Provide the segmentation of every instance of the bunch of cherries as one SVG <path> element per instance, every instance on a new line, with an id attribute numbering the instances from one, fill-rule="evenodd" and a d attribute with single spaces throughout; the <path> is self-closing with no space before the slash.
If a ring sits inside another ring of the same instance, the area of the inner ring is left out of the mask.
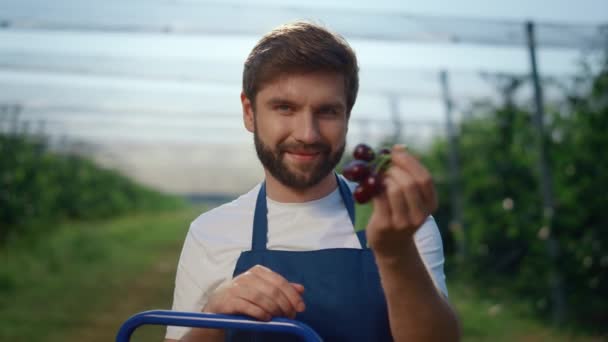
<path id="1" fill-rule="evenodd" d="M 353 194 L 357 202 L 363 204 L 369 202 L 375 196 L 382 192 L 383 188 L 382 183 L 382 173 L 389 167 L 391 158 L 389 149 L 383 148 L 377 153 L 369 146 L 365 144 L 358 144 L 355 148 L 353 154 L 354 159 L 345 166 L 343 170 L 344 177 L 351 181 L 359 183 Z"/>

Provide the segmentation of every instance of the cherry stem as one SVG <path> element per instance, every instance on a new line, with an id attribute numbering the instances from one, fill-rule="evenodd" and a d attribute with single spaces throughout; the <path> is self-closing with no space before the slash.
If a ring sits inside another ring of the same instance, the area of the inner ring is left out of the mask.
<path id="1" fill-rule="evenodd" d="M 385 170 L 387 165 L 389 164 L 391 160 L 391 156 L 389 155 L 380 155 L 376 164 L 375 171 L 377 173 L 378 173 Z"/>

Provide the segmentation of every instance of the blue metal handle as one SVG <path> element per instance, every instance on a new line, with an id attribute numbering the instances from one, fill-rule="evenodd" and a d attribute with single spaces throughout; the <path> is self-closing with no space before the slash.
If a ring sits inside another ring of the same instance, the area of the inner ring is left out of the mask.
<path id="1" fill-rule="evenodd" d="M 121 327 L 116 338 L 116 342 L 128 342 L 133 332 L 141 325 L 165 325 L 206 328 L 231 329 L 237 329 L 261 331 L 290 333 L 300 337 L 307 342 L 318 342 L 322 341 L 318 334 L 311 328 L 304 323 L 293 320 L 282 318 L 275 318 L 268 322 L 259 321 L 243 316 L 203 313 L 181 312 L 165 310 L 153 310 L 136 314 L 128 319 Z"/>

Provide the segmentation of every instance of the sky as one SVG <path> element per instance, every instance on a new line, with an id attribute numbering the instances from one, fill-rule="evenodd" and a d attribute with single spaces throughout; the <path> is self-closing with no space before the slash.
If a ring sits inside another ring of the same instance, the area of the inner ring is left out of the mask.
<path id="1" fill-rule="evenodd" d="M 44 120 L 44 131 L 52 136 L 89 141 L 102 146 L 95 157 L 107 164 L 121 169 L 149 184 L 176 192 L 238 192 L 255 183 L 261 174 L 251 147 L 251 136 L 242 126 L 238 99 L 243 61 L 261 34 L 282 22 L 304 18 L 320 22 L 344 35 L 357 53 L 361 69 L 361 91 L 353 113 L 349 141 L 375 141 L 392 129 L 391 105 L 397 103 L 399 116 L 404 125 L 404 138 L 414 144 L 441 132 L 444 116 L 438 74 L 441 69 L 449 71 L 451 92 L 457 103 L 457 116 L 471 99 L 497 95 L 491 84 L 479 77 L 479 71 L 521 73 L 529 72 L 528 53 L 522 44 L 496 46 L 472 42 L 448 43 L 447 31 L 476 40 L 521 40 L 525 19 L 549 24 L 538 27 L 540 72 L 544 75 L 567 75 L 576 72 L 583 48 L 543 48 L 543 42 L 563 40 L 576 43 L 589 26 L 608 23 L 608 1 L 511 1 L 317 1 L 251 1 L 139 0 L 124 1 L 2 0 L 0 5 L 0 56 L 0 104 L 23 104 L 22 118 L 36 123 Z M 227 171 L 206 152 L 210 147 L 232 151 L 231 170 L 252 169 L 251 177 L 235 185 L 228 176 L 226 182 L 200 182 L 200 169 L 223 176 Z M 179 158 L 187 153 L 192 158 Z"/>

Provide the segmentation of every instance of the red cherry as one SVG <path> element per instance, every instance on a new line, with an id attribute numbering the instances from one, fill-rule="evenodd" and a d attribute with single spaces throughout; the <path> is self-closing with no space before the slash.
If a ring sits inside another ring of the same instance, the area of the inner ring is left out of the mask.
<path id="1" fill-rule="evenodd" d="M 375 196 L 380 193 L 383 189 L 382 182 L 382 178 L 380 174 L 373 173 L 369 176 L 362 182 L 359 184 L 353 193 L 354 198 L 358 203 L 363 204 L 368 202 Z"/>
<path id="2" fill-rule="evenodd" d="M 364 204 L 368 202 L 372 197 L 372 195 L 370 191 L 366 188 L 360 185 L 359 186 L 358 185 L 353 193 L 353 195 L 357 203 Z"/>
<path id="3" fill-rule="evenodd" d="M 370 192 L 372 196 L 374 196 L 380 193 L 383 189 L 382 182 L 382 178 L 380 174 L 374 173 L 373 173 L 364 180 L 360 185 Z"/>
<path id="4" fill-rule="evenodd" d="M 375 156 L 373 149 L 369 146 L 365 144 L 358 144 L 355 148 L 353 153 L 353 157 L 358 160 L 361 160 L 369 162 L 373 160 Z"/>
<path id="5" fill-rule="evenodd" d="M 353 160 L 344 167 L 343 172 L 344 177 L 351 181 L 360 182 L 370 175 L 371 171 L 370 166 L 366 162 L 359 160 Z"/>

